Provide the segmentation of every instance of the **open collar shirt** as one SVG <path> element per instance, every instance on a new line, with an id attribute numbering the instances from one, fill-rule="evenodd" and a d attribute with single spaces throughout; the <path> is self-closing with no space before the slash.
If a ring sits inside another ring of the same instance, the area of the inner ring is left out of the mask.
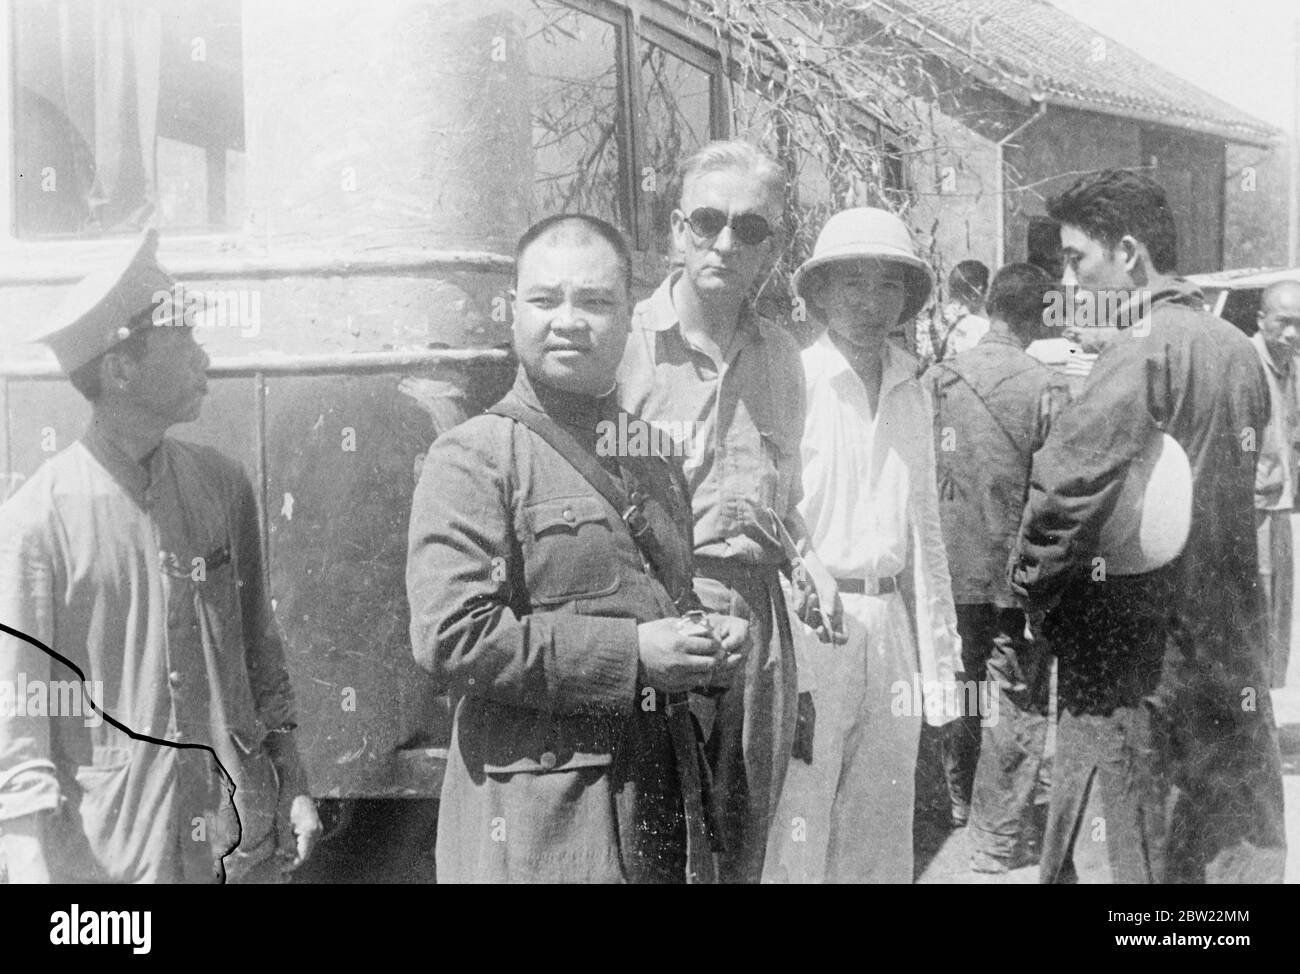
<path id="1" fill-rule="evenodd" d="M 669 436 L 676 445 L 691 490 L 696 555 L 761 564 L 778 564 L 784 557 L 771 511 L 783 521 L 795 510 L 801 495 L 799 442 L 804 429 L 804 381 L 797 343 L 782 327 L 757 315 L 747 303 L 720 363 L 685 337 L 671 291 L 681 272 L 670 275 L 651 296 L 637 305 L 619 377 L 619 403 Z"/>
<path id="2" fill-rule="evenodd" d="M 803 498 L 798 506 L 808 527 L 811 546 L 833 577 L 848 579 L 897 577 L 912 561 L 922 678 L 929 680 L 951 675 L 957 669 L 960 647 L 938 508 L 931 412 L 928 398 L 916 376 L 917 360 L 892 338 L 884 346 L 882 380 L 877 412 L 873 413 L 864 383 L 825 331 L 802 355 L 807 387 L 807 406 L 802 447 Z"/>

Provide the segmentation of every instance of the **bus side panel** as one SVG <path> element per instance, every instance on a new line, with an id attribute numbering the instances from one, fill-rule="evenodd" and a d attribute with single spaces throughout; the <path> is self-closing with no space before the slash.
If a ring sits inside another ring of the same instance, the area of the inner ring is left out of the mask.
<path id="1" fill-rule="evenodd" d="M 315 794 L 355 797 L 395 794 L 436 795 L 440 784 L 441 760 L 450 736 L 446 699 L 435 692 L 430 678 L 414 664 L 409 642 L 409 614 L 405 593 L 407 528 L 414 485 L 435 429 L 429 413 L 400 389 L 404 378 L 396 375 L 271 378 L 267 385 L 268 511 L 272 582 L 299 703 L 299 739 Z"/>

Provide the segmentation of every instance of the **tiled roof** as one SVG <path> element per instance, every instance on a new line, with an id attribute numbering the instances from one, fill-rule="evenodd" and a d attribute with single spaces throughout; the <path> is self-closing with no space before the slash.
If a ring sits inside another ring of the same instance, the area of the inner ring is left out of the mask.
<path id="1" fill-rule="evenodd" d="M 1213 134 L 1230 141 L 1269 145 L 1280 134 L 1279 130 L 1156 65 L 1044 0 L 867 0 L 859 8 L 863 13 L 900 28 L 905 37 L 949 56 L 960 56 L 973 66 L 985 69 L 992 84 L 1040 94 L 1050 104 L 1118 114 Z"/>

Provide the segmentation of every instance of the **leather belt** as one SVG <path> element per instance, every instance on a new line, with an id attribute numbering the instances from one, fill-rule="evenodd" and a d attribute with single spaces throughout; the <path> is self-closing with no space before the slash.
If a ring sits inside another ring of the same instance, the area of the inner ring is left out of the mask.
<path id="1" fill-rule="evenodd" d="M 835 579 L 840 593 L 859 595 L 879 595 L 892 594 L 898 591 L 898 584 L 896 575 L 878 578 Z"/>

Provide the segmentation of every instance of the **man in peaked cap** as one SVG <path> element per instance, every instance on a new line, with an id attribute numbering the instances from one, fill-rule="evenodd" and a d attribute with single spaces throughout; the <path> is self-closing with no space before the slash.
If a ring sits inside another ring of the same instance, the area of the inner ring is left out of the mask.
<path id="1" fill-rule="evenodd" d="M 278 828 L 287 819 L 297 836 L 297 858 L 306 857 L 320 828 L 293 737 L 294 704 L 280 636 L 272 617 L 262 561 L 255 494 L 240 466 L 213 450 L 169 438 L 168 428 L 197 418 L 206 389 L 207 357 L 182 319 L 171 313 L 172 278 L 156 263 L 157 232 L 151 230 L 124 260 L 76 284 L 37 340 L 49 346 L 74 385 L 92 403 L 93 419 L 83 438 L 43 465 L 0 509 L 0 620 L 78 666 L 96 706 L 132 732 L 86 717 L 92 710 L 42 692 L 70 681 L 80 695 L 76 674 L 28 641 L 0 632 L 0 687 L 27 687 L 27 698 L 0 707 L 0 862 L 16 882 L 211 882 L 223 877 L 222 855 L 239 842 L 225 866 L 232 880 L 274 879 Z M 226 789 L 222 768 L 234 782 L 238 826 L 218 812 Z"/>
<path id="2" fill-rule="evenodd" d="M 768 877 L 798 882 L 912 882 L 914 778 L 922 720 L 938 725 L 958 715 L 933 689 L 953 689 L 960 648 L 937 499 L 930 403 L 916 376 L 917 360 L 893 335 L 923 307 L 933 287 L 929 268 L 915 253 L 907 228 L 894 214 L 875 208 L 852 208 L 832 216 L 820 233 L 812 257 L 795 272 L 793 287 L 823 331 L 802 354 L 807 396 L 801 452 L 802 496 L 799 507 L 813 549 L 833 576 L 843 601 L 847 646 L 828 648 L 806 640 L 814 674 L 817 717 L 810 764 L 792 764 L 776 819 L 783 824 L 802 819 L 807 833 L 796 842 L 789 827 L 772 830 Z"/>

